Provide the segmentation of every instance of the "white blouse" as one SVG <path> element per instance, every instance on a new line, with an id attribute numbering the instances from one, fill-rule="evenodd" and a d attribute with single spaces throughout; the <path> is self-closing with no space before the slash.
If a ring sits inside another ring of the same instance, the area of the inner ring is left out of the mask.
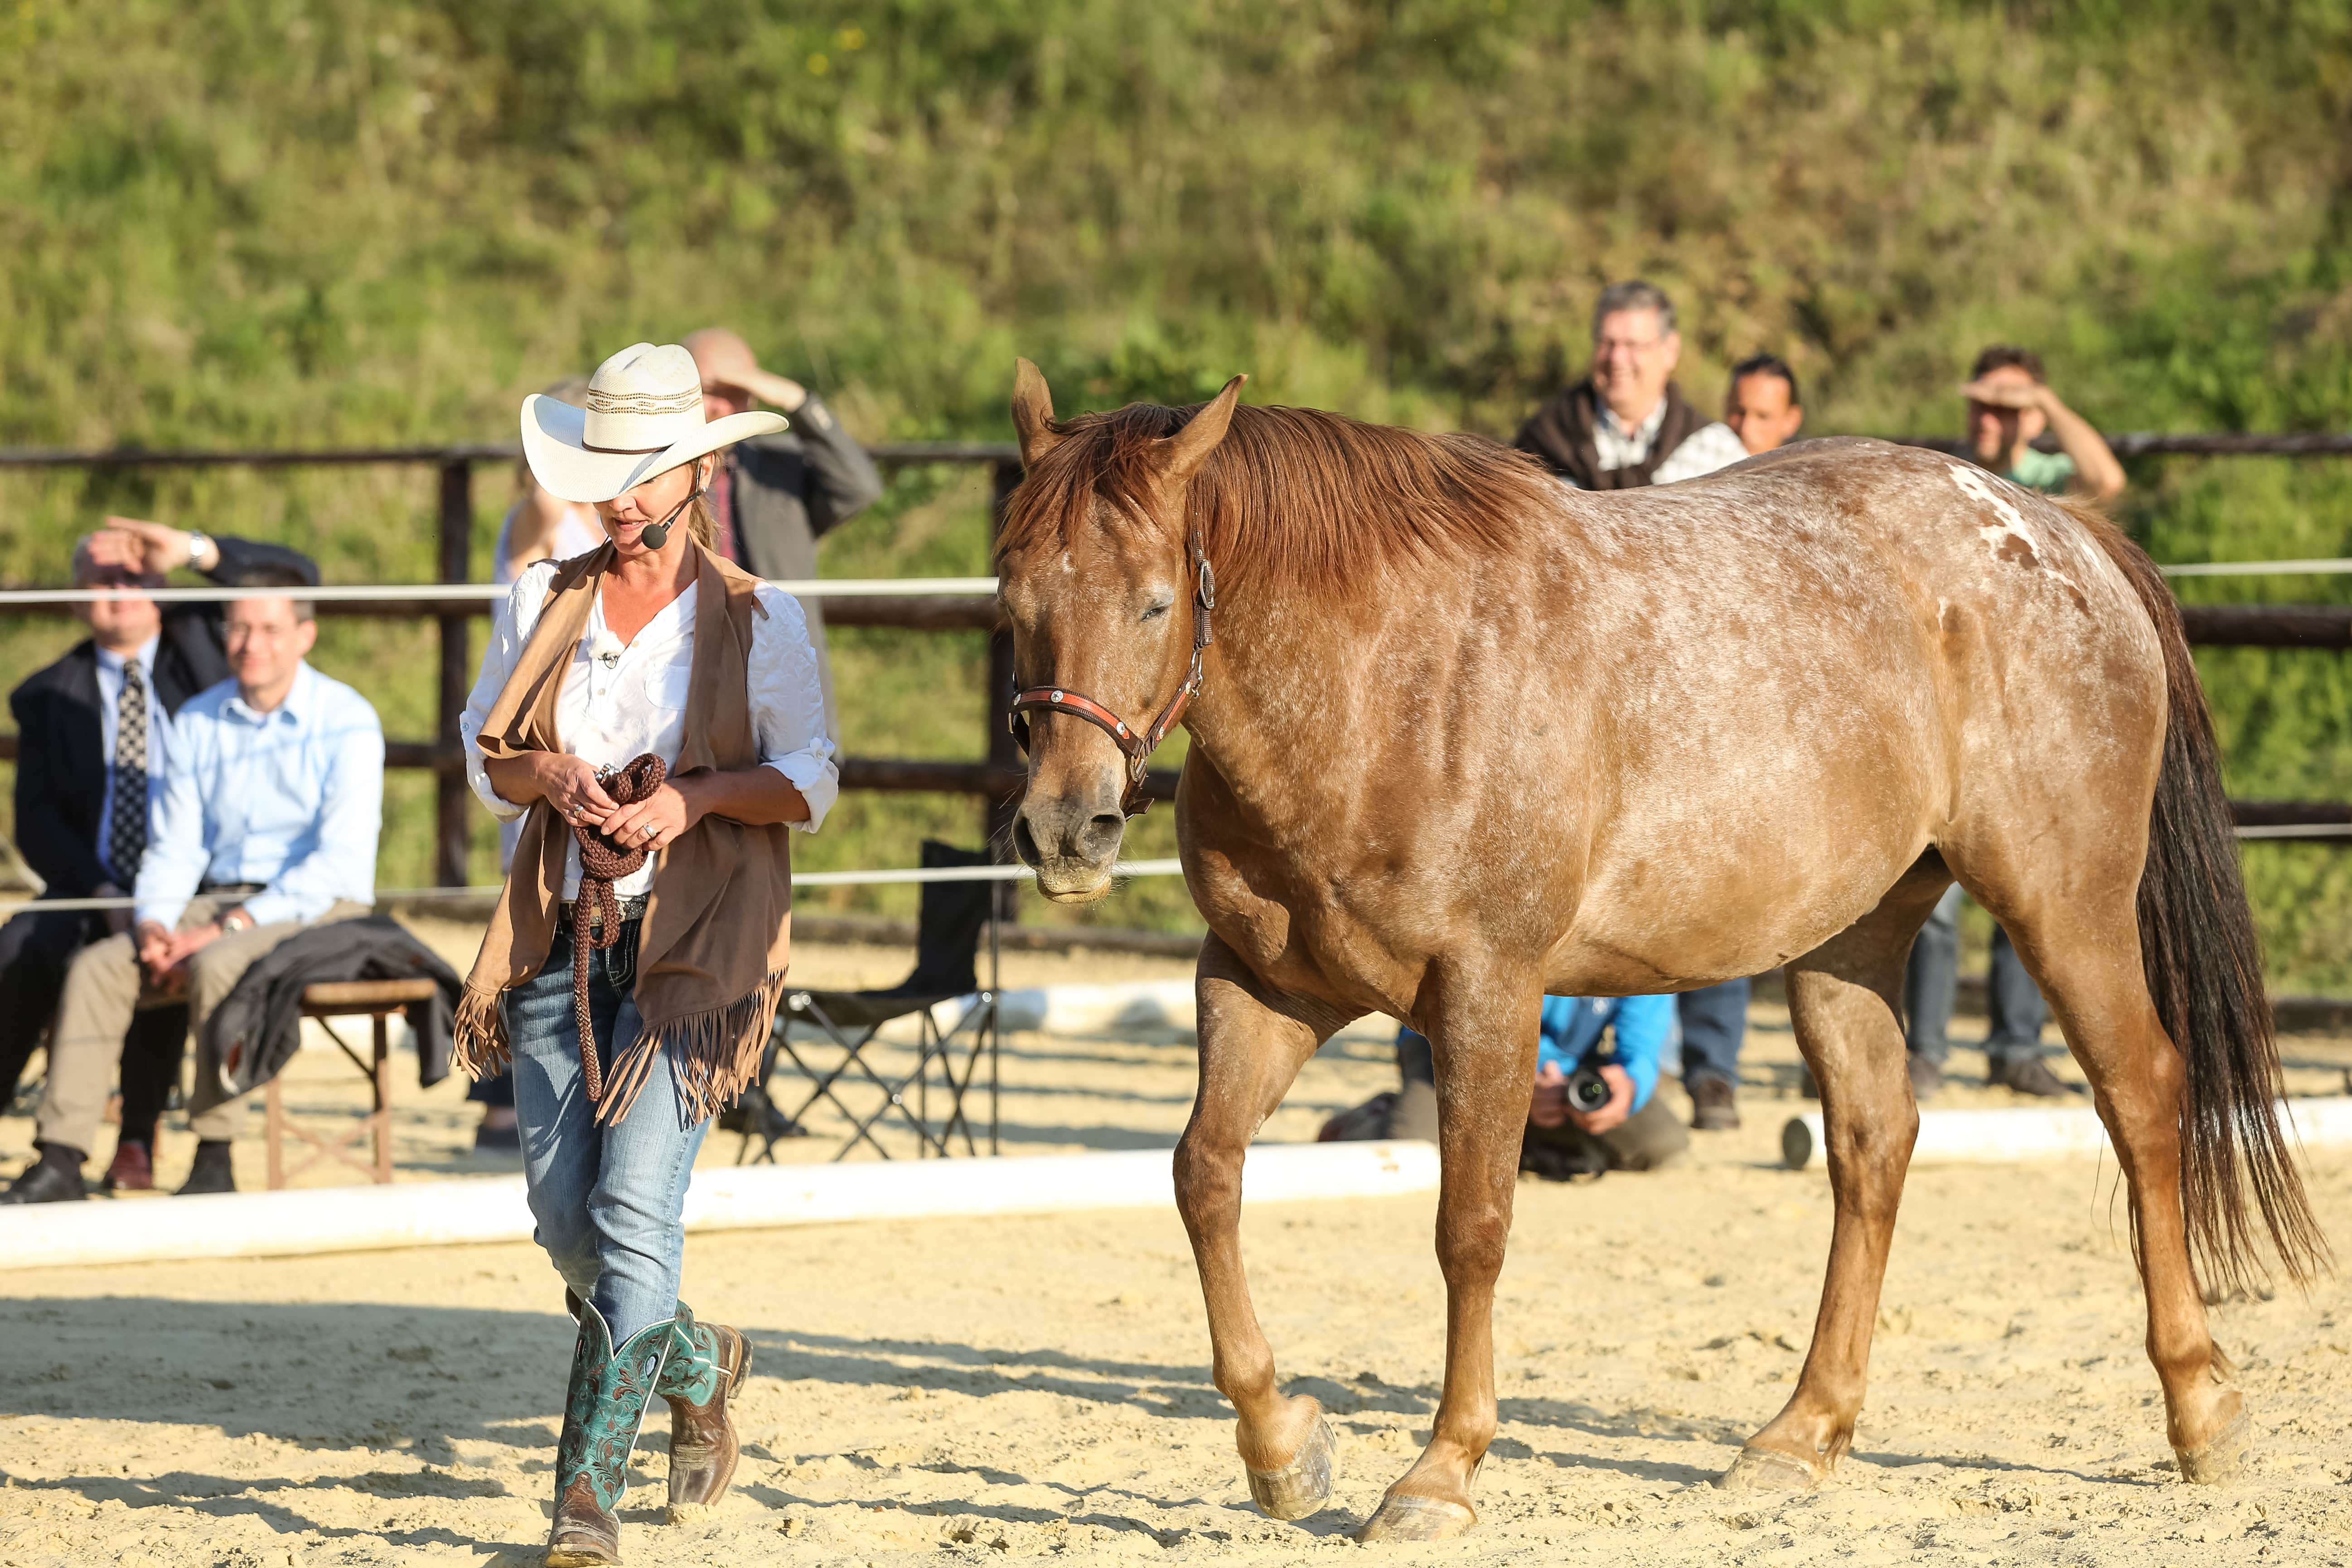
<path id="1" fill-rule="evenodd" d="M 563 680 L 557 705 L 558 740 L 566 751 L 601 767 L 619 768 L 649 751 L 675 766 L 683 738 L 694 644 L 697 588 L 691 585 L 624 646 L 606 626 L 599 595 Z M 792 782 L 808 804 L 809 819 L 790 826 L 806 833 L 817 830 L 838 793 L 838 768 L 826 730 L 817 664 L 799 602 L 763 584 L 755 591 L 766 616 L 755 616 L 746 683 L 760 759 Z M 542 608 L 557 562 L 533 563 L 494 614 L 489 645 L 461 722 L 469 781 L 477 795 L 501 822 L 516 820 L 526 809 L 499 797 L 488 777 L 478 740 L 488 715 L 519 661 Z M 656 868 L 653 857 L 639 870 L 614 883 L 616 894 L 625 898 L 650 890 Z M 581 877 L 578 843 L 568 844 L 562 898 L 576 899 Z"/>

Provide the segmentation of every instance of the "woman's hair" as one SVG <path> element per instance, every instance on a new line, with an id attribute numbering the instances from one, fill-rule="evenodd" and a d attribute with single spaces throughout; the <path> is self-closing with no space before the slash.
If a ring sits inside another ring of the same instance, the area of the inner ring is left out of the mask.
<path id="1" fill-rule="evenodd" d="M 690 536 L 696 542 L 708 548 L 714 547 L 717 533 L 714 515 L 707 492 L 695 498 L 689 510 L 688 522 Z"/>

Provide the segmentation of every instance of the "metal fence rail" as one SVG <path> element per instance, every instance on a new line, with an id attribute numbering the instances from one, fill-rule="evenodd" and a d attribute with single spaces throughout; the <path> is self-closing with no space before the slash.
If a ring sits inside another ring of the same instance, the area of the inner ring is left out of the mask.
<path id="1" fill-rule="evenodd" d="M 467 583 L 475 540 L 470 479 L 475 464 L 519 461 L 517 443 L 477 443 L 437 446 L 292 450 L 0 450 L 0 469 L 108 469 L 158 467 L 425 466 L 437 469 L 436 556 L 440 583 L 387 594 L 339 593 L 321 596 L 320 615 L 433 619 L 439 632 L 436 732 L 431 740 L 388 742 L 386 766 L 430 770 L 436 775 L 436 877 L 444 887 L 467 884 L 468 802 L 457 726 L 473 673 L 467 667 L 467 623 L 488 613 L 498 590 Z M 1024 774 L 1003 719 L 1013 686 L 1011 640 L 988 594 L 919 595 L 902 590 L 849 597 L 826 584 L 825 616 L 828 626 L 989 632 L 985 760 L 974 762 L 848 758 L 842 764 L 844 788 L 971 794 L 987 800 L 990 843 L 1003 846 Z M 2352 606 L 2200 606 L 2183 609 L 2191 640 L 2210 646 L 2352 648 Z M 2352 432 L 2190 434 L 2116 433 L 2105 437 L 2118 456 L 2352 457 Z M 994 515 L 1021 476 L 1018 447 L 1007 442 L 902 442 L 869 447 L 876 463 L 888 468 L 942 463 L 989 468 Z M 2334 842 L 2352 842 L 2332 816 L 2254 824 L 2267 837 L 2294 837 L 2306 823 Z M 67 614 L 68 602 L 0 604 L 0 614 Z M 1146 784 L 1152 799 L 1172 798 L 1175 773 L 1155 769 Z M 1897 443 L 1957 452 L 1962 444 L 1941 437 L 1906 437 Z M 16 737 L 0 733 L 0 760 L 14 760 Z M 2286 803 L 2293 811 L 2336 812 L 2352 808 Z M 423 587 L 459 584 L 457 592 L 425 595 Z"/>

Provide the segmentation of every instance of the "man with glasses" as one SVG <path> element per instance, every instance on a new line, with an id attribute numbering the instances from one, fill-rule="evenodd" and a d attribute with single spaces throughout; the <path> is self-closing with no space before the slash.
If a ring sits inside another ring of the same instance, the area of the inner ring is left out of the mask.
<path id="1" fill-rule="evenodd" d="M 1513 445 L 1538 458 L 1566 482 L 1585 489 L 1613 489 L 1669 483 L 1711 472 L 1748 456 L 1738 436 L 1686 402 L 1673 379 L 1682 349 L 1674 306 L 1663 291 L 1644 280 L 1613 283 L 1601 293 L 1592 319 L 1592 363 L 1587 378 L 1564 389 L 1540 406 L 1521 428 Z"/>
<path id="2" fill-rule="evenodd" d="M 72 559 L 75 587 L 121 591 L 75 609 L 92 635 L 20 684 L 10 696 L 19 747 L 14 797 L 19 850 L 45 883 L 44 900 L 122 897 L 133 885 L 151 838 L 151 807 L 162 790 L 174 718 L 191 697 L 229 676 L 220 602 L 161 606 L 142 590 L 163 587 L 166 573 L 184 566 L 222 585 L 238 585 L 265 575 L 315 584 L 320 574 L 309 556 L 279 545 L 186 531 L 139 520 L 110 516 L 103 529 L 79 541 Z M 71 959 L 89 943 L 130 930 L 130 911 L 48 911 L 35 908 L 0 925 L 0 1106 L 9 1102 L 58 1001 Z M 139 1013 L 124 1047 L 121 1121 L 105 1185 L 127 1190 L 150 1189 L 155 1124 L 178 1073 L 186 1025 L 184 1008 L 166 1007 Z"/>
<path id="3" fill-rule="evenodd" d="M 82 1198 L 81 1165 L 92 1145 L 109 1086 L 142 995 L 184 994 L 198 1048 L 189 1121 L 200 1142 L 183 1194 L 234 1191 L 230 1147 L 243 1122 L 244 1100 L 224 1073 L 226 1047 L 207 1024 L 249 966 L 305 926 L 369 912 L 381 823 L 383 742 L 376 712 L 360 694 L 306 663 L 317 634 L 310 604 L 287 595 L 237 598 L 226 606 L 224 641 L 231 678 L 190 699 L 175 718 L 166 770 L 136 876 L 134 928 L 81 949 L 68 968 L 49 1050 L 49 1071 L 36 1124 L 40 1159 L 18 1177 L 0 1204 L 42 1203 Z"/>

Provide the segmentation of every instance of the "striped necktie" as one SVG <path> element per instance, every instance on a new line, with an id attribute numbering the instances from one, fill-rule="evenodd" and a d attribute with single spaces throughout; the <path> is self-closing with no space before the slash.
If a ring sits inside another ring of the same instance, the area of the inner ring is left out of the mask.
<path id="1" fill-rule="evenodd" d="M 109 826 L 108 858 L 118 885 L 127 887 L 134 884 L 148 840 L 149 697 L 144 676 L 137 658 L 123 660 L 121 691 L 118 701 L 115 745 L 111 766 L 111 810 Z"/>

